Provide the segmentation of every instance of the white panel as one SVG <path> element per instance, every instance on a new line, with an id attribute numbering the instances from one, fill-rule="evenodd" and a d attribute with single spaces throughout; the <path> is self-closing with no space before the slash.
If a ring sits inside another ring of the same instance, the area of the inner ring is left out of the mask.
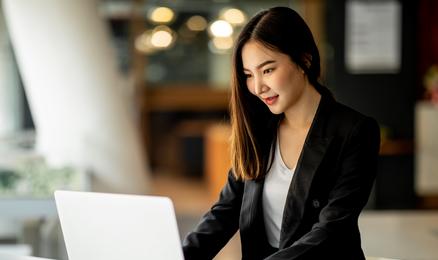
<path id="1" fill-rule="evenodd" d="M 438 107 L 428 102 L 421 102 L 416 105 L 415 139 L 416 145 L 415 170 L 415 176 L 416 190 L 419 195 L 434 195 L 438 194 Z"/>

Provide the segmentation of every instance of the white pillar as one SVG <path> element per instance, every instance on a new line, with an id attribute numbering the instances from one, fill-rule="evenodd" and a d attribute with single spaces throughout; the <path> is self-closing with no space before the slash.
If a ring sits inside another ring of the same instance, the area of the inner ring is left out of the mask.
<path id="1" fill-rule="evenodd" d="M 146 193 L 149 171 L 132 111 L 129 110 L 129 96 L 117 69 L 116 54 L 112 47 L 108 29 L 103 18 L 98 15 L 98 0 L 80 0 L 70 1 L 48 0 L 3 0 L 5 15 L 29 102 L 37 132 L 37 149 L 43 153 L 50 164 L 62 166 L 69 165 L 92 172 L 96 190 L 129 193 Z"/>
<path id="2" fill-rule="evenodd" d="M 8 136 L 19 130 L 22 126 L 22 122 L 23 118 L 22 113 L 22 95 L 19 87 L 18 74 L 15 66 L 12 52 L 3 14 L 2 6 L 0 4 L 0 137 L 4 136 Z"/>

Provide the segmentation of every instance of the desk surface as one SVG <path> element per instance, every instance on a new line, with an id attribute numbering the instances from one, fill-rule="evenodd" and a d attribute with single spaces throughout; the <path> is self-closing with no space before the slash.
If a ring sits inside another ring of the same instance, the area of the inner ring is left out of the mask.
<path id="1" fill-rule="evenodd" d="M 360 217 L 359 222 L 362 239 L 362 246 L 366 255 L 401 259 L 404 260 L 434 260 L 438 259 L 438 211 L 365 211 Z"/>

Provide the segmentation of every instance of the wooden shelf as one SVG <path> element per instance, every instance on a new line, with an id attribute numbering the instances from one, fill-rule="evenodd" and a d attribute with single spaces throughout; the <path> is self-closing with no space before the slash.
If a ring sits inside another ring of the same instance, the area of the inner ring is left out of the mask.
<path id="1" fill-rule="evenodd" d="M 161 111 L 193 111 L 198 112 L 220 110 L 228 110 L 230 93 L 228 89 L 215 88 L 205 85 L 192 85 L 188 86 L 182 85 L 173 85 L 171 86 L 162 86 L 154 88 L 145 88 L 144 92 L 140 95 L 139 102 L 141 109 L 146 112 Z"/>
<path id="2" fill-rule="evenodd" d="M 384 140 L 386 141 L 382 141 L 380 149 L 380 155 L 384 156 L 405 155 L 412 155 L 414 152 L 414 142 L 411 140 Z"/>
<path id="3" fill-rule="evenodd" d="M 200 137 L 211 122 L 219 120 L 210 117 L 207 119 L 201 115 L 210 112 L 222 114 L 228 111 L 230 93 L 229 89 L 215 87 L 205 84 L 179 84 L 175 85 L 145 86 L 138 89 L 137 102 L 140 112 L 141 130 L 144 140 L 144 144 L 148 151 L 155 151 L 150 156 L 149 161 L 158 168 L 162 167 L 169 171 L 176 172 L 183 172 L 185 168 L 182 161 L 182 157 L 177 154 L 182 152 L 181 143 L 184 138 L 191 137 Z M 163 129 L 158 131 L 153 129 L 153 126 L 157 127 L 152 116 L 156 112 L 167 112 L 171 113 L 188 112 L 193 113 L 194 117 L 185 118 L 182 116 L 173 122 L 173 126 L 166 125 Z M 198 115 L 202 119 L 195 119 Z"/>

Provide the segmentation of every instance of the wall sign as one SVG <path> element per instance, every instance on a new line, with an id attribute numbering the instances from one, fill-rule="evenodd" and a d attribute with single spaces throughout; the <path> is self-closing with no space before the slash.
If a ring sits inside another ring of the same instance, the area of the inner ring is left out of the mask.
<path id="1" fill-rule="evenodd" d="M 364 1 L 352 0 L 346 2 L 345 43 L 345 62 L 346 70 L 353 74 L 398 73 L 401 67 L 401 4 L 397 1 L 393 0 L 381 1 Z"/>

